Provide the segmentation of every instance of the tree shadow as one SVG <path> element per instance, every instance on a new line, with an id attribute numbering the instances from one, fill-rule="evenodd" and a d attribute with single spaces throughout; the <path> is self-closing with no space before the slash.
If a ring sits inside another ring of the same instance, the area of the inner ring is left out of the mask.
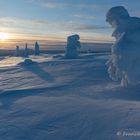
<path id="1" fill-rule="evenodd" d="M 105 90 L 102 92 L 98 94 L 97 98 L 100 99 L 108 99 L 117 100 L 115 99 L 119 100 L 134 101 L 140 101 L 140 85 L 138 85 L 134 86 L 125 88 L 119 86 L 115 88 L 111 89 Z"/>
<path id="2" fill-rule="evenodd" d="M 49 82 L 53 82 L 54 80 L 53 76 L 50 75 L 47 71 L 43 70 L 41 66 L 37 63 L 34 63 L 30 65 L 22 65 L 22 66 L 24 69 L 33 73 L 42 79 Z"/>
<path id="3" fill-rule="evenodd" d="M 0 107 L 7 108 L 9 108 L 12 103 L 17 100 L 23 97 L 30 96 L 32 96 L 38 94 L 43 91 L 45 91 L 49 88 L 47 87 L 43 88 L 31 89 L 23 89 L 11 91 L 10 90 L 8 91 L 0 91 L 0 103 L 2 103 L 2 105 L 0 105 Z M 34 62 L 34 63 L 26 65 L 23 63 L 20 64 L 20 66 L 27 71 L 29 71 L 37 76 L 43 80 L 47 82 L 53 83 L 52 84 L 53 86 L 54 82 L 54 79 L 47 71 L 43 70 L 41 66 L 37 63 Z"/>

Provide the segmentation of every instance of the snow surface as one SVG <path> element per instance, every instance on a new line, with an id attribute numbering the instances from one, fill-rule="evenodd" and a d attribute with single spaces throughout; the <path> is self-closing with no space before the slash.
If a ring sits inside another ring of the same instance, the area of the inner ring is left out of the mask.
<path id="1" fill-rule="evenodd" d="M 105 63 L 110 56 L 105 54 L 83 54 L 77 59 L 64 59 L 62 54 L 58 55 L 52 55 L 30 56 L 29 58 L 36 62 L 31 65 L 23 65 L 24 58 L 16 57 L 18 58 L 12 57 L 1 58 L 0 65 L 0 136 L 0 140 L 139 140 L 140 136 L 123 136 L 123 131 L 139 131 L 140 127 L 139 123 L 140 119 L 140 87 L 130 87 L 126 89 L 120 87 L 118 82 L 112 82 L 109 78 L 105 64 Z"/>

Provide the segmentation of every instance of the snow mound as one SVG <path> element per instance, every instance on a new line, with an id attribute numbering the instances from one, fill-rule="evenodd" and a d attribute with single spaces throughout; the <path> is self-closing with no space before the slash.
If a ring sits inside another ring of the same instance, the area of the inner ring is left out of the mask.
<path id="1" fill-rule="evenodd" d="M 23 65 L 30 65 L 34 63 L 35 63 L 35 62 L 28 58 L 24 60 L 25 61 L 19 64 Z"/>

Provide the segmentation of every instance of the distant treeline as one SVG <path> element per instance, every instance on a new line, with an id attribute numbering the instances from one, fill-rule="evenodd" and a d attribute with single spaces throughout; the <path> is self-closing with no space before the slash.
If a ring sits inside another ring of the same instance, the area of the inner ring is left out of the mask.
<path id="1" fill-rule="evenodd" d="M 98 53 L 96 52 L 110 52 L 110 48 L 112 44 L 110 43 L 81 43 L 81 47 L 82 46 L 80 50 L 79 49 L 80 53 L 85 53 L 94 52 Z M 59 53 L 64 53 L 65 51 L 65 49 L 66 45 L 62 44 L 64 45 L 51 45 L 47 47 L 41 46 L 40 44 L 40 53 L 47 53 L 51 54 L 50 53 L 54 54 Z M 14 56 L 16 53 L 16 47 L 12 49 L 0 49 L 0 56 L 7 56 L 9 55 Z M 28 47 L 28 54 L 30 55 L 34 54 L 34 48 L 29 46 Z M 24 47 L 21 47 L 20 50 L 20 55 L 23 56 L 24 54 Z"/>

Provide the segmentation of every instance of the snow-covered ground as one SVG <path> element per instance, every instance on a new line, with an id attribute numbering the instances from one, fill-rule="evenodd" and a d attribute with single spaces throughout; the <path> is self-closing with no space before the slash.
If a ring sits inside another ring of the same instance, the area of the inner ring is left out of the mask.
<path id="1" fill-rule="evenodd" d="M 113 82 L 109 79 L 105 63 L 110 55 L 103 54 L 83 54 L 77 59 L 64 59 L 62 55 L 52 55 L 30 56 L 29 58 L 36 62 L 30 65 L 23 65 L 24 58 L 8 57 L 0 58 L 0 140 L 139 140 L 140 138 L 140 97 L 140 87 L 130 87 L 126 89 L 121 88 L 118 83 Z"/>

